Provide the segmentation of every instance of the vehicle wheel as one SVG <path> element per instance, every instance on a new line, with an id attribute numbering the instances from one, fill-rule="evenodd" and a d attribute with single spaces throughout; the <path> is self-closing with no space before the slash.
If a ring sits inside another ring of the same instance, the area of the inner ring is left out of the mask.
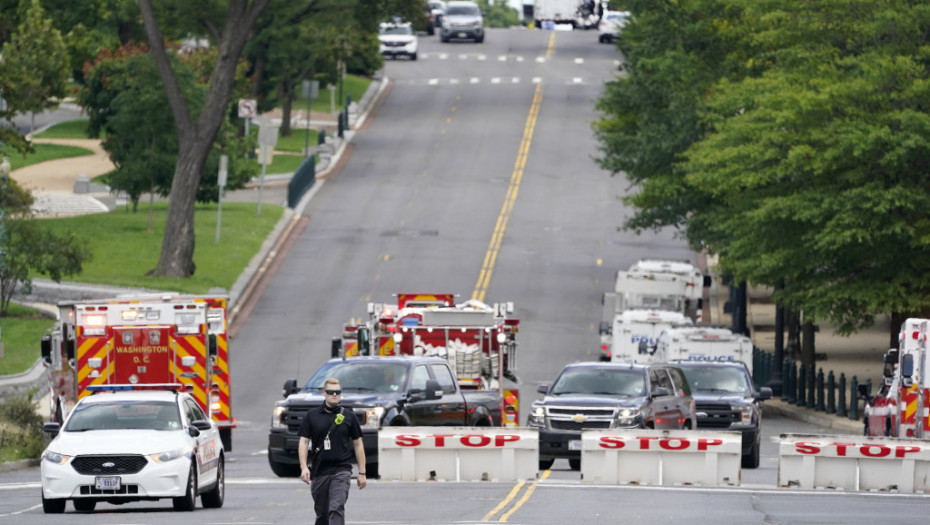
<path id="1" fill-rule="evenodd" d="M 549 470 L 552 466 L 554 462 L 554 459 L 549 459 L 545 460 L 539 460 L 539 470 L 542 471 Z"/>
<path id="2" fill-rule="evenodd" d="M 569 463 L 571 470 L 575 471 L 579 471 L 581 467 L 581 459 L 579 458 L 577 459 L 569 459 Z"/>
<path id="3" fill-rule="evenodd" d="M 749 455 L 742 456 L 741 464 L 742 468 L 753 469 L 758 468 L 760 461 L 760 444 L 756 442 L 753 446 Z"/>
<path id="4" fill-rule="evenodd" d="M 414 53 L 410 55 L 410 59 L 414 61 L 418 60 L 417 59 L 417 53 Z"/>
<path id="5" fill-rule="evenodd" d="M 482 36 L 475 39 L 476 43 L 480 43 L 479 44 L 484 42 L 484 36 Z"/>
<path id="6" fill-rule="evenodd" d="M 447 36 L 443 35 L 441 35 L 440 38 L 441 42 L 446 43 L 448 43 L 449 42 L 449 38 Z"/>
<path id="7" fill-rule="evenodd" d="M 691 430 L 692 428 L 691 420 L 689 419 L 685 421 L 682 428 L 685 430 Z"/>
<path id="8" fill-rule="evenodd" d="M 269 464 L 274 474 L 280 477 L 298 477 L 300 474 L 300 470 L 299 465 L 293 465 L 272 461 L 270 450 L 268 456 Z"/>
<path id="9" fill-rule="evenodd" d="M 378 463 L 366 463 L 365 470 L 367 479 L 376 479 L 380 477 Z"/>
<path id="10" fill-rule="evenodd" d="M 427 34 L 431 36 L 435 34 L 435 30 L 433 26 L 431 24 L 427 29 Z"/>
<path id="11" fill-rule="evenodd" d="M 201 497 L 201 501 L 204 508 L 221 508 L 224 502 L 225 488 L 225 477 L 224 456 L 221 455 L 217 467 L 217 477 L 216 486 L 211 490 L 202 494 Z"/>
<path id="12" fill-rule="evenodd" d="M 219 428 L 219 432 L 223 447 L 225 452 L 232 452 L 232 429 L 228 427 Z"/>
<path id="13" fill-rule="evenodd" d="M 195 467 L 192 463 L 189 472 L 187 487 L 184 496 L 172 498 L 173 508 L 178 511 L 193 511 L 196 505 L 197 491 L 197 475 Z"/>
<path id="14" fill-rule="evenodd" d="M 81 512 L 93 512 L 96 505 L 96 501 L 91 499 L 74 499 L 73 504 L 76 511 Z"/>
<path id="15" fill-rule="evenodd" d="M 67 500 L 63 499 L 46 499 L 43 492 L 42 497 L 42 505 L 44 513 L 51 514 L 59 514 L 64 512 Z"/>
<path id="16" fill-rule="evenodd" d="M 890 419 L 886 419 L 885 429 L 884 432 L 884 436 L 888 437 L 892 436 L 893 433 Z"/>
<path id="17" fill-rule="evenodd" d="M 868 419 L 867 417 L 864 421 L 863 430 L 863 436 L 870 436 L 870 429 Z"/>

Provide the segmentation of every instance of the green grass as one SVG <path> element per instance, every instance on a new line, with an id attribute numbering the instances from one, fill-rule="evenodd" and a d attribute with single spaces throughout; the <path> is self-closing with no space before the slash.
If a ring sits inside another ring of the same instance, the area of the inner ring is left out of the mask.
<path id="1" fill-rule="evenodd" d="M 58 123 L 41 132 L 34 135 L 37 138 L 70 139 L 85 139 L 89 138 L 87 131 L 88 119 L 78 119 Z"/>
<path id="2" fill-rule="evenodd" d="M 41 315 L 34 309 L 11 303 L 7 317 L 0 318 L 0 340 L 3 344 L 3 356 L 0 360 L 0 375 L 8 375 L 22 372 L 30 368 L 40 356 L 39 349 L 39 343 L 41 339 L 55 324 L 54 318 Z"/>
<path id="3" fill-rule="evenodd" d="M 211 288 L 220 287 L 229 290 L 260 247 L 284 212 L 281 206 L 263 203 L 261 217 L 256 217 L 257 203 L 224 203 L 222 209 L 220 243 L 215 243 L 217 219 L 217 204 L 198 204 L 195 211 L 195 275 L 185 279 L 146 276 L 148 272 L 156 267 L 161 250 L 168 204 L 164 202 L 155 202 L 152 231 L 146 231 L 148 216 L 148 202 L 140 202 L 139 211 L 134 213 L 123 207 L 109 213 L 43 220 L 59 234 L 70 231 L 84 239 L 92 254 L 92 260 L 84 264 L 83 272 L 77 276 L 66 277 L 68 281 L 142 288 L 187 293 L 207 293 Z"/>
<path id="4" fill-rule="evenodd" d="M 8 154 L 9 161 L 13 170 L 52 160 L 90 155 L 94 153 L 88 149 L 72 146 L 53 144 L 34 144 L 35 152 L 25 157 L 17 153 Z"/>
<path id="5" fill-rule="evenodd" d="M 345 94 L 350 95 L 352 101 L 358 102 L 361 98 L 371 83 L 371 79 L 352 75 L 347 75 L 343 84 L 343 96 L 341 101 L 339 95 L 339 86 L 335 84 L 332 90 L 335 94 L 335 113 L 338 113 L 345 106 Z M 311 100 L 311 111 L 316 112 L 323 112 L 327 113 L 331 112 L 331 92 L 325 85 L 321 85 L 319 91 L 318 98 Z M 306 110 L 307 104 L 307 99 L 300 97 L 293 102 L 292 110 Z"/>
<path id="6" fill-rule="evenodd" d="M 282 154 L 275 154 L 272 160 L 272 163 L 267 166 L 266 170 L 266 174 L 279 174 L 295 172 L 299 166 L 305 159 L 304 155 Z M 259 164 L 259 174 L 262 167 Z"/>

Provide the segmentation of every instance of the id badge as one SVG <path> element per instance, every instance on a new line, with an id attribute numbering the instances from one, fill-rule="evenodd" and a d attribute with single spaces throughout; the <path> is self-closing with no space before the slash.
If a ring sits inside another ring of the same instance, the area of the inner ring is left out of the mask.
<path id="1" fill-rule="evenodd" d="M 330 440 L 327 436 L 324 440 L 324 450 L 330 450 L 331 446 Z"/>

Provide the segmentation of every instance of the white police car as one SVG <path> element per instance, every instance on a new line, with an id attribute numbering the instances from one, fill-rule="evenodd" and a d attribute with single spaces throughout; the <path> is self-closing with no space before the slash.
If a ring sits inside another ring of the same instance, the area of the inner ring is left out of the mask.
<path id="1" fill-rule="evenodd" d="M 126 385 L 111 385 L 81 399 L 61 426 L 57 423 L 47 423 L 44 430 L 55 436 L 41 456 L 42 508 L 47 513 L 62 513 L 68 500 L 72 500 L 75 511 L 92 512 L 98 502 L 120 504 L 135 501 L 171 498 L 175 510 L 194 510 L 198 494 L 205 508 L 217 508 L 223 506 L 225 489 L 223 447 L 216 425 L 189 394 L 180 391 L 181 385 L 146 385 L 143 390 Z"/>

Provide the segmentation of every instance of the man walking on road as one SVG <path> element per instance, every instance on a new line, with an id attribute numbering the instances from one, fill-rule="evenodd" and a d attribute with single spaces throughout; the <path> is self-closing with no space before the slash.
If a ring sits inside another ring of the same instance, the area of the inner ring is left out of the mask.
<path id="1" fill-rule="evenodd" d="M 353 411 L 340 406 L 342 390 L 338 379 L 328 378 L 323 384 L 324 404 L 307 412 L 298 431 L 300 438 L 298 452 L 302 481 L 311 484 L 311 491 L 316 517 L 315 525 L 345 525 L 345 509 L 350 487 L 352 467 L 351 461 L 353 448 L 359 469 L 357 484 L 360 490 L 366 487 L 367 479 L 364 471 L 365 456 L 360 425 Z"/>

